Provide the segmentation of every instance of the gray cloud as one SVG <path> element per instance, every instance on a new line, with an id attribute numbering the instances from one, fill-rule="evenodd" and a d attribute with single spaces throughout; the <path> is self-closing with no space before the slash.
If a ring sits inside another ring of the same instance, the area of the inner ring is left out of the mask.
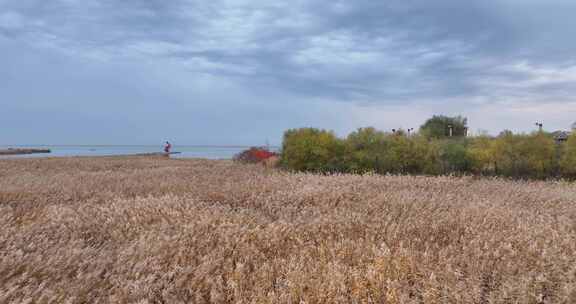
<path id="1" fill-rule="evenodd" d="M 165 108 L 158 100 L 165 99 L 176 112 L 165 115 L 179 116 L 183 113 L 202 113 L 207 116 L 220 108 L 245 108 L 245 120 L 254 121 L 263 116 L 253 112 L 273 116 L 275 112 L 284 111 L 292 115 L 268 134 L 258 134 L 253 137 L 278 136 L 281 127 L 312 123 L 314 118 L 302 116 L 300 107 L 315 109 L 315 115 L 324 119 L 317 124 L 334 129 L 345 117 L 333 111 L 349 112 L 352 106 L 361 114 L 365 108 L 414 107 L 427 114 L 437 111 L 475 115 L 496 107 L 519 117 L 518 107 L 534 108 L 534 104 L 549 104 L 550 108 L 573 104 L 576 91 L 576 42 L 569 40 L 576 23 L 569 13 L 576 8 L 576 2 L 565 0 L 493 0 L 469 2 L 459 0 L 335 1 L 306 0 L 284 1 L 242 0 L 218 0 L 209 2 L 198 0 L 82 0 L 21 0 L 17 1 L 0 1 L 0 63 L 10 66 L 8 75 L 0 75 L 6 89 L 0 103 L 19 101 L 10 107 L 15 114 L 26 104 L 36 111 L 43 109 L 38 100 L 46 100 L 52 109 L 68 107 L 79 113 L 101 113 L 103 121 L 111 103 L 117 103 L 121 113 L 129 113 L 129 108 L 144 102 L 151 113 Z M 374 121 L 359 116 L 344 124 L 351 128 Z M 567 117 L 554 123 L 559 127 L 570 124 Z M 237 113 L 229 113 L 231 121 L 241 123 Z M 13 60 L 23 52 L 29 52 L 26 60 Z M 29 92 L 20 90 L 24 85 L 40 88 Z M 131 115 L 119 115 L 118 121 L 133 119 Z M 510 127 L 514 120 L 508 120 L 498 127 Z M 138 113 L 144 119 L 155 119 L 145 113 Z M 226 119 L 220 112 L 214 120 Z"/>

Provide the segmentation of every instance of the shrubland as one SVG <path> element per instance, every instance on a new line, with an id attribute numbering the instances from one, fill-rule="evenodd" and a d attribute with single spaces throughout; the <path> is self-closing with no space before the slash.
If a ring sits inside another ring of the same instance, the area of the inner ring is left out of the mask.
<path id="1" fill-rule="evenodd" d="M 383 174 L 455 175 L 485 175 L 535 179 L 556 178 L 564 178 L 571 179 L 576 177 L 576 132 L 565 142 L 556 142 L 552 135 L 544 132 L 536 132 L 529 134 L 515 134 L 507 131 L 496 137 L 485 136 L 463 136 L 462 128 L 458 128 L 459 136 L 437 136 L 438 131 L 432 132 L 424 129 L 417 133 L 409 133 L 398 130 L 391 132 L 385 132 L 370 128 L 361 128 L 341 140 L 329 131 L 309 128 L 287 130 L 284 140 L 282 154 L 282 163 L 285 168 L 298 171 L 353 173 L 373 172 Z M 436 134 L 431 137 L 426 134 Z"/>
<path id="2" fill-rule="evenodd" d="M 560 170 L 564 176 L 568 176 L 576 179 L 576 134 L 572 134 L 564 146 L 561 152 Z"/>

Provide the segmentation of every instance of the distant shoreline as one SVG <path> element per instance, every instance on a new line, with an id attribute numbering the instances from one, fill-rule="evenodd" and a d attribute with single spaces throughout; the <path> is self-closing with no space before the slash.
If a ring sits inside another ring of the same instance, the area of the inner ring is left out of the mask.
<path id="1" fill-rule="evenodd" d="M 54 154 L 55 151 L 35 149 L 0 149 L 0 160 L 21 159 L 64 159 L 68 158 L 72 159 L 77 158 L 118 158 L 159 157 L 164 157 L 168 158 L 184 154 L 181 152 L 147 152 L 137 153 L 115 154 L 87 155 L 62 155 Z M 220 157 L 214 158 L 199 156 L 192 156 L 190 157 L 177 157 L 180 159 L 199 159 L 222 160 L 226 160 L 233 159 L 230 157 Z"/>
<path id="2" fill-rule="evenodd" d="M 141 154 L 150 154 L 163 153 L 162 146 L 138 146 L 134 145 L 130 146 L 54 146 L 0 146 L 0 151 L 5 152 L 0 154 L 0 158 L 33 158 L 56 157 L 65 157 L 88 156 L 92 157 L 103 156 L 131 156 Z M 246 147 L 237 147 L 229 146 L 225 147 L 189 146 L 175 145 L 172 150 L 180 154 L 171 155 L 175 158 L 196 158 L 219 159 L 231 159 L 236 155 L 247 149 Z M 22 151 L 25 150 L 50 150 L 50 153 L 44 153 L 40 154 L 36 153 L 29 154 L 30 151 Z M 280 150 L 279 148 L 270 148 L 275 151 Z M 11 151 L 5 151 L 11 148 Z"/>
<path id="3" fill-rule="evenodd" d="M 25 149 L 30 147 L 34 147 L 36 148 L 40 147 L 44 148 L 59 147 L 94 147 L 98 148 L 115 147 L 160 147 L 163 145 L 116 145 L 106 144 L 84 145 L 73 145 L 67 144 L 63 145 L 43 144 L 16 145 L 8 145 L 0 144 L 0 147 L 16 147 L 13 149 Z M 265 146 L 267 145 L 173 145 L 175 146 L 185 148 L 231 148 L 238 149 Z M 269 148 L 281 148 L 281 145 L 270 145 Z M 4 150 L 4 148 L 0 148 L 0 151 Z"/>
<path id="4" fill-rule="evenodd" d="M 114 155 L 106 155 L 84 156 L 59 156 L 60 158 L 73 157 L 132 157 L 153 156 L 164 156 L 177 155 L 182 153 L 180 152 L 168 152 L 170 153 L 162 152 L 151 152 L 149 153 L 122 154 Z M 38 149 L 2 149 L 0 152 L 0 156 L 22 155 L 37 154 L 49 154 L 52 152 L 46 148 L 46 150 Z"/>
<path id="5" fill-rule="evenodd" d="M 0 155 L 18 155 L 37 154 L 44 154 L 51 153 L 51 149 L 27 149 L 13 148 L 10 148 L 6 149 L 0 149 Z"/>

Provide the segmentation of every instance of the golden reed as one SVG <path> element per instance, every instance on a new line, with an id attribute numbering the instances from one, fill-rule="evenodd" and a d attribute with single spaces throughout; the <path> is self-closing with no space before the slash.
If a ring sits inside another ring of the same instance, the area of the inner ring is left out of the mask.
<path id="1" fill-rule="evenodd" d="M 282 172 L 257 165 L 241 165 L 226 161 L 137 158 L 91 158 L 0 160 L 0 303 L 576 303 L 576 185 L 562 182 L 528 182 L 476 178 L 350 175 L 323 176 Z"/>

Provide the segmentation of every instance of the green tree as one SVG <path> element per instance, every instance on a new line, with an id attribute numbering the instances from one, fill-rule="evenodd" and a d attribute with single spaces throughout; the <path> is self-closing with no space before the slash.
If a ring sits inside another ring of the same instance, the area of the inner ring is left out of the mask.
<path id="1" fill-rule="evenodd" d="M 463 173 L 470 170 L 471 166 L 471 161 L 467 152 L 466 142 L 462 140 L 443 140 L 439 142 L 439 157 L 443 174 L 444 173 L 453 173 L 451 172 Z"/>
<path id="2" fill-rule="evenodd" d="M 436 115 L 426 121 L 420 128 L 420 133 L 425 136 L 429 138 L 444 138 L 450 136 L 450 129 L 452 129 L 452 137 L 461 137 L 466 136 L 467 128 L 467 118 L 461 117 L 462 116 L 451 117 L 440 115 Z"/>
<path id="3" fill-rule="evenodd" d="M 290 169 L 302 171 L 333 172 L 340 172 L 346 170 L 344 158 L 345 152 L 345 145 L 343 141 L 335 136 L 333 132 L 311 128 L 287 130 L 284 135 L 281 164 Z"/>
<path id="4" fill-rule="evenodd" d="M 432 141 L 423 136 L 418 135 L 410 138 L 412 142 L 412 148 L 413 158 L 415 162 L 414 166 L 418 173 L 425 174 L 436 175 L 441 173 L 441 169 L 440 160 L 439 156 L 440 146 L 436 141 Z"/>
<path id="5" fill-rule="evenodd" d="M 388 171 L 385 160 L 389 145 L 386 139 L 386 134 L 373 128 L 369 127 L 370 128 L 361 128 L 349 135 L 346 140 L 347 152 L 347 167 L 354 172 L 362 172 L 375 171 L 380 173 Z"/>
<path id="6" fill-rule="evenodd" d="M 438 157 L 437 146 L 422 136 L 409 137 L 401 135 L 392 135 L 388 137 L 389 145 L 389 152 L 386 158 L 386 163 L 388 164 L 390 172 L 405 174 L 435 174 L 439 173 L 438 162 L 437 155 Z"/>

